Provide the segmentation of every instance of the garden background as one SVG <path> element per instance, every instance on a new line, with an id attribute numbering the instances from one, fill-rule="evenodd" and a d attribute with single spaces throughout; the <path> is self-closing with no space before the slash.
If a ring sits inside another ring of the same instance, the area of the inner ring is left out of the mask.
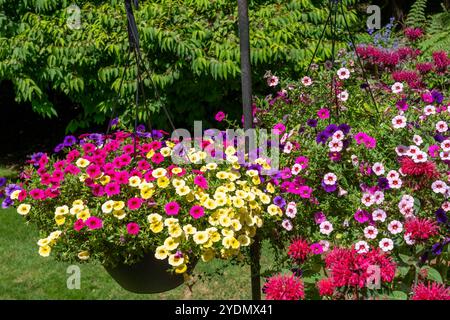
<path id="1" fill-rule="evenodd" d="M 66 23 L 71 14 L 66 10 L 71 2 L 52 0 L 23 0 L 18 3 L 0 0 L 0 143 L 2 150 L 0 157 L 0 176 L 14 177 L 25 156 L 36 150 L 51 151 L 66 133 L 104 132 L 118 94 L 120 77 L 126 65 L 133 62 L 126 59 L 128 42 L 122 1 L 77 1 L 81 11 L 81 30 L 71 29 Z M 150 99 L 140 113 L 140 122 L 168 130 L 168 123 L 160 107 L 163 103 L 172 115 L 176 127 L 191 128 L 194 120 L 202 119 L 204 126 L 214 125 L 213 116 L 220 109 L 236 120 L 241 117 L 240 96 L 239 50 L 236 1 L 189 0 L 185 1 L 161 0 L 156 1 L 141 1 L 141 8 L 136 13 L 144 60 L 153 73 L 143 81 L 149 96 L 156 96 L 152 84 L 158 89 L 158 99 Z M 124 292 L 99 266 L 82 265 L 82 290 L 66 290 L 67 265 L 40 258 L 32 248 L 37 234 L 33 227 L 24 224 L 14 210 L 0 211 L 0 299 L 37 298 L 194 298 L 241 299 L 250 297 L 249 270 L 237 273 L 234 266 L 224 268 L 220 262 L 207 266 L 200 265 L 198 270 L 216 273 L 216 268 L 226 274 L 228 290 L 224 290 L 219 274 L 195 285 L 192 292 L 185 286 L 161 295 L 139 296 Z M 301 0 L 284 1 L 268 0 L 249 1 L 254 95 L 262 95 L 268 91 L 264 76 L 269 70 L 284 78 L 298 79 L 303 76 L 327 17 L 327 1 Z M 439 1 L 417 1 L 425 14 L 410 14 L 409 22 L 425 28 L 429 34 L 419 45 L 423 50 L 448 48 L 449 42 L 450 1 Z M 344 0 L 347 20 L 358 41 L 368 40 L 365 24 L 368 16 L 366 9 L 368 5 L 379 5 L 382 9 L 382 26 L 395 17 L 397 33 L 406 23 L 406 17 L 415 1 L 366 1 Z M 131 67 L 126 74 L 118 112 L 124 122 L 132 122 L 132 104 L 135 88 L 135 72 Z M 331 34 L 327 33 L 318 53 L 318 61 L 324 61 L 331 56 Z M 271 253 L 265 248 L 263 267 L 270 267 Z M 347 47 L 347 40 L 341 39 L 337 48 Z M 338 19 L 341 29 L 344 19 Z"/>

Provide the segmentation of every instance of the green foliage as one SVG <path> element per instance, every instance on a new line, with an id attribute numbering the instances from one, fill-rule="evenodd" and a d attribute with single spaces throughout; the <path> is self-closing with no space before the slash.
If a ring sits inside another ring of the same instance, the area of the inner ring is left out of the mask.
<path id="1" fill-rule="evenodd" d="M 67 10 L 68 1 L 46 0 L 26 0 L 16 3 L 0 0 L 0 78 L 13 81 L 18 101 L 31 101 L 34 111 L 46 117 L 56 116 L 60 107 L 52 98 L 52 93 L 64 94 L 73 102 L 73 106 L 82 110 L 78 118 L 73 120 L 67 128 L 71 131 L 94 123 L 103 124 L 110 113 L 119 90 L 120 77 L 125 71 L 125 78 L 121 93 L 119 113 L 130 119 L 134 111 L 129 107 L 133 104 L 136 87 L 134 61 L 127 59 L 128 42 L 124 9 L 122 1 L 78 1 L 81 11 L 81 29 L 71 29 L 66 22 L 75 14 Z M 154 1 L 141 1 L 140 9 L 135 13 L 140 33 L 144 61 L 152 72 L 143 76 L 148 97 L 154 98 L 153 85 L 159 89 L 161 101 L 149 100 L 140 112 L 141 120 L 146 120 L 149 111 L 158 112 L 162 102 L 167 105 L 172 114 L 181 115 L 177 123 L 187 123 L 199 118 L 209 118 L 214 110 L 211 106 L 225 108 L 238 105 L 240 66 L 236 2 L 227 0 L 208 1 L 204 0 L 158 0 Z M 250 1 L 251 59 L 254 69 L 256 91 L 263 74 L 269 69 L 294 76 L 298 76 L 310 59 L 327 17 L 328 0 L 255 1 Z M 354 7 L 356 0 L 344 0 L 346 18 L 351 28 L 356 29 L 361 25 Z M 317 56 L 322 60 L 331 55 L 331 35 L 328 29 L 323 43 Z M 348 39 L 340 38 L 336 49 L 344 47 Z M 339 14 L 337 19 L 340 29 L 344 27 L 344 17 Z"/>
<path id="2" fill-rule="evenodd" d="M 439 50 L 447 50 L 450 46 L 450 11 L 443 6 L 443 12 L 436 14 L 431 16 L 429 24 L 427 28 L 427 33 L 429 36 L 426 40 L 421 43 L 421 47 L 424 51 Z"/>
<path id="3" fill-rule="evenodd" d="M 414 27 L 418 27 L 422 26 L 427 23 L 426 22 L 426 17 L 425 12 L 428 0 L 416 0 L 414 4 L 412 6 L 407 18 L 406 23 L 409 26 Z"/>

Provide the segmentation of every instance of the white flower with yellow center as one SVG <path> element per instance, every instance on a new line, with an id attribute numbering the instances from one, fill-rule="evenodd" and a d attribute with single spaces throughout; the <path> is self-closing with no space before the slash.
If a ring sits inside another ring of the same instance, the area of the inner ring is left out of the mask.
<path id="1" fill-rule="evenodd" d="M 220 189 L 218 188 L 213 196 L 214 199 L 216 200 L 223 199 L 227 199 L 227 194 L 224 192 L 217 191 Z"/>
<path id="2" fill-rule="evenodd" d="M 277 206 L 273 204 L 269 205 L 267 209 L 268 213 L 272 216 L 278 215 L 282 216 L 282 212 L 281 208 L 280 208 Z"/>
<path id="3" fill-rule="evenodd" d="M 234 207 L 236 208 L 240 208 L 244 206 L 245 205 L 245 201 L 242 199 L 238 197 L 234 197 L 232 202 Z"/>
<path id="4" fill-rule="evenodd" d="M 69 209 L 67 205 L 63 205 L 65 206 L 60 206 L 55 209 L 55 215 L 64 215 L 69 213 Z"/>
<path id="5" fill-rule="evenodd" d="M 227 162 L 228 162 L 232 164 L 238 163 L 239 159 L 238 157 L 234 155 L 231 155 L 226 157 Z"/>
<path id="6" fill-rule="evenodd" d="M 168 257 L 169 251 L 163 246 L 159 246 L 158 248 L 157 246 L 155 253 L 155 257 L 160 260 L 163 260 L 167 258 Z"/>
<path id="7" fill-rule="evenodd" d="M 82 251 L 78 253 L 78 257 L 80 260 L 85 261 L 89 259 L 90 257 L 90 255 L 88 251 Z"/>
<path id="8" fill-rule="evenodd" d="M 141 179 L 137 176 L 133 176 L 131 177 L 130 177 L 128 181 L 129 181 L 129 186 L 134 187 L 139 187 L 139 186 L 141 183 Z"/>
<path id="9" fill-rule="evenodd" d="M 188 225 L 183 226 L 183 230 L 186 235 L 191 235 L 196 233 L 197 231 L 197 229 L 190 224 L 186 224 Z"/>
<path id="10" fill-rule="evenodd" d="M 231 224 L 231 219 L 227 216 L 224 215 L 219 218 L 219 222 L 221 226 L 226 227 L 230 226 Z"/>
<path id="11" fill-rule="evenodd" d="M 248 193 L 246 191 L 242 190 L 237 190 L 235 193 L 238 198 L 245 199 L 248 197 Z"/>
<path id="12" fill-rule="evenodd" d="M 173 254 L 169 256 L 168 263 L 172 266 L 176 267 L 182 265 L 184 262 L 184 257 L 176 254 Z"/>
<path id="13" fill-rule="evenodd" d="M 221 234 L 225 237 L 235 236 L 234 235 L 234 231 L 230 229 L 226 228 L 221 230 Z"/>
<path id="14" fill-rule="evenodd" d="M 236 153 L 236 149 L 232 146 L 228 146 L 225 150 L 225 154 L 228 156 L 234 155 Z"/>
<path id="15" fill-rule="evenodd" d="M 217 168 L 217 164 L 215 163 L 209 163 L 205 165 L 208 170 L 215 170 Z"/>
<path id="16" fill-rule="evenodd" d="M 162 216 L 156 213 L 153 213 L 147 216 L 147 221 L 152 224 L 154 223 L 158 223 L 162 221 Z"/>
<path id="17" fill-rule="evenodd" d="M 209 235 L 207 231 L 198 231 L 193 235 L 193 239 L 196 244 L 203 244 L 207 242 L 209 238 Z"/>
<path id="18" fill-rule="evenodd" d="M 84 206 L 84 202 L 80 199 L 76 199 L 78 200 L 73 201 L 72 206 Z"/>
<path id="19" fill-rule="evenodd" d="M 152 171 L 152 176 L 157 179 L 158 178 L 165 176 L 166 176 L 167 172 L 167 170 L 163 168 L 158 168 Z"/>
<path id="20" fill-rule="evenodd" d="M 175 224 L 168 226 L 168 232 L 171 237 L 176 238 L 180 237 L 181 236 L 183 232 L 181 227 L 179 225 Z"/>
<path id="21" fill-rule="evenodd" d="M 127 214 L 126 213 L 124 210 L 114 210 L 113 214 L 117 219 L 121 220 L 125 218 Z"/>
<path id="22" fill-rule="evenodd" d="M 179 241 L 178 243 L 174 238 L 170 237 L 168 237 L 164 242 L 164 248 L 169 251 L 175 250 L 179 245 Z"/>
<path id="23" fill-rule="evenodd" d="M 101 207 L 103 213 L 111 213 L 114 208 L 115 201 L 111 200 L 109 200 L 105 202 Z"/>
<path id="24" fill-rule="evenodd" d="M 20 204 L 17 209 L 17 212 L 21 215 L 26 215 L 30 212 L 31 208 L 31 205 L 27 204 Z"/>
<path id="25" fill-rule="evenodd" d="M 257 170 L 251 169 L 253 170 L 247 170 L 246 175 L 250 176 L 248 177 L 253 177 L 258 176 L 259 172 Z"/>
<path id="26" fill-rule="evenodd" d="M 84 210 L 84 206 L 82 205 L 74 205 L 70 210 L 70 214 L 72 215 L 76 215 L 83 210 Z"/>
<path id="27" fill-rule="evenodd" d="M 179 188 L 185 186 L 186 184 L 185 180 L 176 178 L 175 178 L 172 180 L 172 184 L 174 188 Z"/>
<path id="28" fill-rule="evenodd" d="M 17 200 L 19 195 L 22 190 L 16 190 L 12 192 L 10 196 L 11 199 L 13 200 Z"/>
<path id="29" fill-rule="evenodd" d="M 217 205 L 215 201 L 216 200 L 214 200 L 210 198 L 209 198 L 205 200 L 202 204 L 206 209 L 213 210 L 217 207 Z"/>
<path id="30" fill-rule="evenodd" d="M 171 171 L 172 173 L 178 175 L 176 174 L 180 174 L 183 170 L 181 168 L 177 167 L 173 168 Z"/>
<path id="31" fill-rule="evenodd" d="M 90 161 L 86 159 L 82 158 L 80 158 L 76 161 L 76 165 L 81 168 L 83 168 L 87 167 L 90 163 Z"/>
<path id="32" fill-rule="evenodd" d="M 162 149 L 161 147 L 160 153 L 165 157 L 169 157 L 171 154 L 171 149 L 168 147 L 163 147 Z"/>
<path id="33" fill-rule="evenodd" d="M 249 238 L 247 235 L 242 234 L 238 236 L 238 241 L 239 241 L 241 246 L 249 246 L 251 242 L 250 236 Z"/>
<path id="34" fill-rule="evenodd" d="M 219 171 L 218 173 L 217 171 L 216 177 L 219 179 L 223 180 L 228 179 L 229 175 L 229 173 L 224 171 Z"/>
<path id="35" fill-rule="evenodd" d="M 51 232 L 48 238 L 51 240 L 55 240 L 59 238 L 62 233 L 62 231 L 56 230 L 58 231 Z"/>
<path id="36" fill-rule="evenodd" d="M 200 162 L 201 158 L 198 153 L 196 153 L 188 155 L 188 157 L 191 162 L 192 163 L 196 163 Z"/>
<path id="37" fill-rule="evenodd" d="M 235 219 L 231 220 L 231 226 L 234 230 L 235 231 L 240 231 L 242 227 L 242 225 L 239 220 Z"/>
<path id="38" fill-rule="evenodd" d="M 139 184 L 139 189 L 148 189 L 146 188 L 150 189 L 154 188 L 154 184 L 149 182 L 147 182 L 144 180 L 142 180 L 140 186 Z"/>
<path id="39" fill-rule="evenodd" d="M 166 227 L 176 224 L 178 224 L 179 220 L 175 218 L 167 218 L 166 220 L 165 218 L 164 224 Z"/>
<path id="40" fill-rule="evenodd" d="M 191 189 L 187 186 L 184 186 L 180 187 L 176 189 L 176 193 L 181 196 L 184 196 L 190 193 L 191 191 Z"/>
<path id="41" fill-rule="evenodd" d="M 271 198 L 268 195 L 264 194 L 260 194 L 259 197 L 262 203 L 265 204 L 269 204 L 271 202 Z"/>
<path id="42" fill-rule="evenodd" d="M 77 214 L 77 219 L 83 219 L 81 220 L 85 221 L 90 217 L 90 213 L 89 209 L 86 209 L 82 211 Z"/>
<path id="43" fill-rule="evenodd" d="M 39 255 L 41 255 L 43 257 L 47 257 L 49 256 L 51 251 L 51 247 L 47 245 L 48 246 L 43 246 L 39 247 Z"/>
<path id="44" fill-rule="evenodd" d="M 240 244 L 238 240 L 232 236 L 227 236 L 229 237 L 224 237 L 222 241 L 222 245 L 227 249 L 231 249 L 230 248 L 234 249 L 238 249 L 240 246 Z"/>
<path id="45" fill-rule="evenodd" d="M 51 241 L 49 238 L 42 238 L 44 239 L 40 239 L 37 243 L 39 247 L 40 245 L 40 247 L 49 245 Z"/>

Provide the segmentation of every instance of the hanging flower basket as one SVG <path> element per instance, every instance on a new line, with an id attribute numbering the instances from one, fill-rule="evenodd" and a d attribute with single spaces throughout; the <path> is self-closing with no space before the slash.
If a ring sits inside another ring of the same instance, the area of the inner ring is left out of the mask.
<path id="1" fill-rule="evenodd" d="M 131 292 L 143 294 L 159 293 L 175 289 L 184 283 L 184 276 L 182 275 L 169 272 L 170 266 L 166 261 L 156 259 L 153 252 L 145 255 L 140 262 L 130 265 L 121 263 L 113 267 L 104 266 L 106 270 L 115 281 L 124 289 Z"/>

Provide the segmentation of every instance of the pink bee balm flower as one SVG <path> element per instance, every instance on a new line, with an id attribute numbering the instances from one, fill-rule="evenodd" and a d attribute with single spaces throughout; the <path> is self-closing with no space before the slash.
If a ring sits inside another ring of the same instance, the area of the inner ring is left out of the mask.
<path id="1" fill-rule="evenodd" d="M 201 175 L 197 175 L 194 179 L 194 183 L 198 186 L 203 189 L 207 189 L 208 187 L 208 183 L 206 179 Z"/>
<path id="2" fill-rule="evenodd" d="M 172 202 L 170 202 L 165 205 L 165 212 L 169 215 L 177 215 L 179 212 L 180 207 L 178 203 L 174 201 Z"/>
<path id="3" fill-rule="evenodd" d="M 131 222 L 127 224 L 127 230 L 128 234 L 133 235 L 137 235 L 139 233 L 140 229 L 139 225 L 138 224 L 134 222 Z"/>
<path id="4" fill-rule="evenodd" d="M 219 122 L 221 122 L 225 119 L 226 115 L 224 112 L 220 111 L 215 115 L 215 120 Z"/>
<path id="5" fill-rule="evenodd" d="M 90 216 L 85 222 L 85 223 L 90 230 L 93 230 L 102 228 L 103 224 L 103 221 L 99 218 L 94 216 Z"/>
<path id="6" fill-rule="evenodd" d="M 450 287 L 446 287 L 445 285 L 432 282 L 425 285 L 424 283 L 420 283 L 414 288 L 413 293 L 411 300 L 450 300 Z"/>
<path id="7" fill-rule="evenodd" d="M 78 232 L 84 228 L 85 224 L 85 222 L 81 219 L 79 219 L 75 221 L 74 226 L 73 225 L 74 230 Z"/>
<path id="8" fill-rule="evenodd" d="M 143 200 L 141 198 L 137 198 L 135 197 L 128 200 L 127 205 L 130 210 L 136 210 L 140 208 L 142 204 Z"/>
<path id="9" fill-rule="evenodd" d="M 196 205 L 191 208 L 189 213 L 194 219 L 198 219 L 205 215 L 204 211 L 204 208 L 201 206 Z"/>
<path id="10" fill-rule="evenodd" d="M 320 119 L 328 119 L 330 115 L 329 110 L 325 108 L 321 108 L 323 109 L 318 110 L 317 114 Z"/>

